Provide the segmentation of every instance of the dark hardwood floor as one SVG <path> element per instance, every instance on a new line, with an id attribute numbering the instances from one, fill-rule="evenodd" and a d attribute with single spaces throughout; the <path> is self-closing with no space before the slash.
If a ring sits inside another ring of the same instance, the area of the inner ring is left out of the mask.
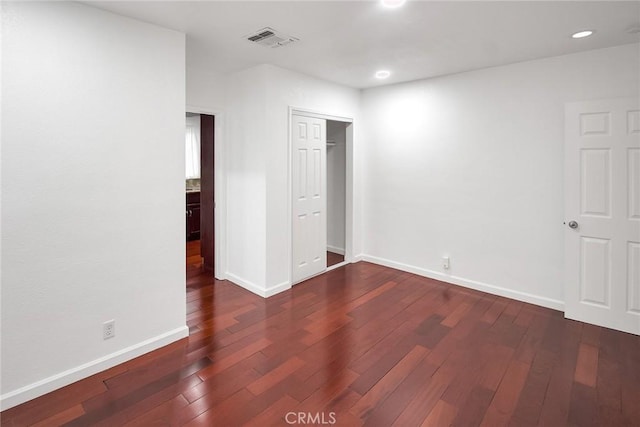
<path id="1" fill-rule="evenodd" d="M 201 244 L 199 239 L 194 241 L 188 241 L 186 244 L 186 257 L 187 279 L 188 279 L 200 276 L 204 277 L 205 273 L 202 269 L 203 260 L 201 254 Z M 186 284 L 189 286 L 189 283 Z"/>
<path id="2" fill-rule="evenodd" d="M 340 263 L 344 261 L 344 255 L 328 251 L 327 252 L 327 267 L 329 267 Z"/>
<path id="3" fill-rule="evenodd" d="M 341 426 L 535 426 L 640 426 L 640 337 L 564 319 L 562 313 L 462 288 L 363 262 L 339 268 L 265 300 L 234 285 L 203 275 L 195 245 L 188 250 L 187 308 L 190 337 L 2 413 L 2 426 L 129 426 L 184 425 L 193 426 L 288 425 L 285 417 L 299 425 L 298 412 L 308 421 L 332 421 Z"/>

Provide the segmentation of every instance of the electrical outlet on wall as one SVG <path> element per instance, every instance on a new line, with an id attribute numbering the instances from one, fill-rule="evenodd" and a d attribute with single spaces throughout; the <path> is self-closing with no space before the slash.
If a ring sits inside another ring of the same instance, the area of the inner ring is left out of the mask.
<path id="1" fill-rule="evenodd" d="M 104 340 L 115 337 L 115 320 L 109 320 L 111 321 L 104 322 L 103 325 L 103 338 Z"/>
<path id="2" fill-rule="evenodd" d="M 443 256 L 442 260 L 442 264 L 444 269 L 447 270 L 450 268 L 450 260 L 449 256 Z"/>

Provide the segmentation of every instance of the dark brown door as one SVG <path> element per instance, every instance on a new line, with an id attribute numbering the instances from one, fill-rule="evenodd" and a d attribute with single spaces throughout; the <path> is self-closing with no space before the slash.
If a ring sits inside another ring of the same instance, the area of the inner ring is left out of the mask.
<path id="1" fill-rule="evenodd" d="M 200 205 L 200 228 L 201 254 L 203 258 L 203 266 L 205 270 L 214 272 L 214 206 L 214 134 L 215 124 L 214 116 L 202 114 L 201 117 L 201 182 Z"/>
<path id="2" fill-rule="evenodd" d="M 192 229 L 192 235 L 194 239 L 198 239 L 200 237 L 201 217 L 200 213 L 201 209 L 199 205 L 195 205 L 190 209 L 191 213 Z"/>
<path id="3" fill-rule="evenodd" d="M 200 193 L 196 192 L 186 194 L 186 207 L 187 241 L 196 240 L 200 240 Z"/>

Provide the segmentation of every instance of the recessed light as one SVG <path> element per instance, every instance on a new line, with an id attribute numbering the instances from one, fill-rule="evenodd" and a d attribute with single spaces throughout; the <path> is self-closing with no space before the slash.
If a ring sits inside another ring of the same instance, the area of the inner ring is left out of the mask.
<path id="1" fill-rule="evenodd" d="M 388 78 L 391 74 L 391 72 L 387 70 L 380 70 L 375 73 L 375 77 L 378 79 L 384 79 Z"/>
<path id="2" fill-rule="evenodd" d="M 405 0 L 381 0 L 381 2 L 384 7 L 391 8 L 396 8 L 401 6 L 407 1 Z"/>
<path id="3" fill-rule="evenodd" d="M 592 30 L 585 30 L 583 31 L 577 32 L 572 35 L 572 38 L 576 39 L 583 38 L 590 36 L 595 32 Z"/>

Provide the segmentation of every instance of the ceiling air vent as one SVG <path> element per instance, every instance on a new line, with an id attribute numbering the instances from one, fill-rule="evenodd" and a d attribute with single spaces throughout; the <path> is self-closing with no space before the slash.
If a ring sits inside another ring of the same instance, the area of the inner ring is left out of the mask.
<path id="1" fill-rule="evenodd" d="M 245 37 L 246 39 L 250 41 L 266 47 L 275 48 L 280 47 L 299 40 L 297 38 L 280 33 L 273 29 L 268 27 L 267 27 Z"/>

